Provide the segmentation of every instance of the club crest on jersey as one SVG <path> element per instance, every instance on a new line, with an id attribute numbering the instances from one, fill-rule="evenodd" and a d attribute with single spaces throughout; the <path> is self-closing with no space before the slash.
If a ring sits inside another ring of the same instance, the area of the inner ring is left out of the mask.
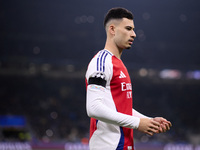
<path id="1" fill-rule="evenodd" d="M 126 78 L 126 75 L 121 71 L 120 70 L 120 74 L 119 78 Z"/>

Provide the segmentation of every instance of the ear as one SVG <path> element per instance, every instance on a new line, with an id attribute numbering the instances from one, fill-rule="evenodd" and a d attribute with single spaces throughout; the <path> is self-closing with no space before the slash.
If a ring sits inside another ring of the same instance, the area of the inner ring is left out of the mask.
<path id="1" fill-rule="evenodd" d="M 115 35 L 115 26 L 116 25 L 112 24 L 109 26 L 109 30 L 110 34 Z"/>

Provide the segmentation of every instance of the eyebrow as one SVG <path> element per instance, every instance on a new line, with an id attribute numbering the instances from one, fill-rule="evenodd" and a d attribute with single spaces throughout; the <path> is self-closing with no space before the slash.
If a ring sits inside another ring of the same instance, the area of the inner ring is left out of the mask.
<path id="1" fill-rule="evenodd" d="M 135 29 L 135 27 L 129 26 L 125 26 L 125 28 L 129 28 L 133 30 Z"/>

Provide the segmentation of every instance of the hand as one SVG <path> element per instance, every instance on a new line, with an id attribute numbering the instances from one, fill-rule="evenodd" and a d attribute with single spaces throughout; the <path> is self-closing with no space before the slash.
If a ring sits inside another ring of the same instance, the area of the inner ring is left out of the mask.
<path id="1" fill-rule="evenodd" d="M 166 132 L 168 129 L 169 131 L 171 126 L 172 126 L 171 122 L 165 119 L 165 118 L 160 117 L 157 117 L 153 118 L 153 120 L 159 122 L 160 123 L 159 132 L 159 133 Z"/>
<path id="2" fill-rule="evenodd" d="M 153 120 L 155 119 L 143 118 L 140 118 L 140 122 L 139 125 L 138 130 L 142 132 L 152 136 L 154 133 L 159 133 L 160 125 L 159 121 L 158 120 L 157 118 L 156 120 L 158 121 Z"/>

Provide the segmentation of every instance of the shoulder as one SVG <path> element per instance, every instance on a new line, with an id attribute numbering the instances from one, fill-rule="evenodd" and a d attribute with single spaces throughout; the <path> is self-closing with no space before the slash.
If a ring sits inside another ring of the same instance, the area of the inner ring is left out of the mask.
<path id="1" fill-rule="evenodd" d="M 93 57 L 88 66 L 89 69 L 91 67 L 97 71 L 100 71 L 105 72 L 105 67 L 108 63 L 108 66 L 111 62 L 112 64 L 112 59 L 111 59 L 113 55 L 108 51 L 106 50 L 102 50 L 100 51 Z"/>
<path id="2" fill-rule="evenodd" d="M 102 50 L 100 51 L 93 57 L 88 66 L 86 74 L 86 78 L 87 78 L 93 74 L 94 73 L 100 72 L 104 74 L 109 74 L 111 73 L 112 65 L 112 58 L 113 54 L 106 50 Z"/>
<path id="3" fill-rule="evenodd" d="M 111 59 L 112 55 L 109 51 L 105 50 L 101 50 L 98 55 L 97 58 L 97 63 L 96 61 L 97 65 L 97 71 L 101 71 L 105 72 L 105 66 L 111 64 L 112 63 Z"/>

